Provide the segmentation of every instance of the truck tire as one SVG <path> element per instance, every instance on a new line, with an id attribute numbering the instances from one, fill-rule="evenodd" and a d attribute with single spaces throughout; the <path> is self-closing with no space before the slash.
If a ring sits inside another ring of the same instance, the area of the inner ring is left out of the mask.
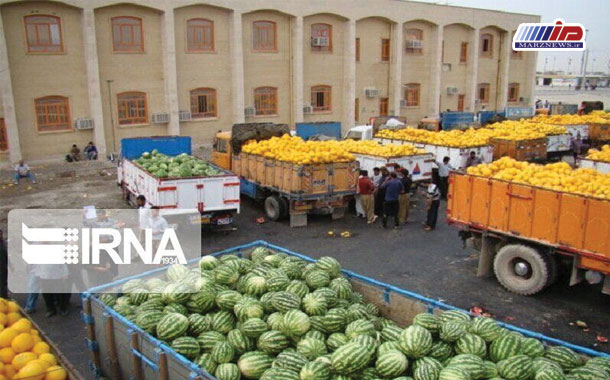
<path id="1" fill-rule="evenodd" d="M 266 215 L 267 215 L 268 219 L 275 221 L 279 220 L 282 216 L 282 203 L 280 199 L 276 194 L 271 196 L 267 197 L 264 203 L 264 207 Z"/>
<path id="2" fill-rule="evenodd" d="M 547 285 L 548 286 L 550 286 L 556 282 L 559 276 L 559 273 L 561 269 L 558 257 L 554 254 L 550 252 L 546 254 L 546 258 L 549 264 L 549 279 Z"/>
<path id="3" fill-rule="evenodd" d="M 279 197 L 280 201 L 281 211 L 281 219 L 287 218 L 289 215 L 290 208 L 290 204 L 289 200 L 285 197 Z"/>
<path id="4" fill-rule="evenodd" d="M 518 244 L 510 244 L 501 248 L 498 252 L 494 260 L 494 270 L 496 277 L 502 286 L 511 292 L 522 295 L 532 295 L 541 291 L 549 282 L 551 271 L 549 260 L 545 253 L 541 253 L 531 247 Z"/>

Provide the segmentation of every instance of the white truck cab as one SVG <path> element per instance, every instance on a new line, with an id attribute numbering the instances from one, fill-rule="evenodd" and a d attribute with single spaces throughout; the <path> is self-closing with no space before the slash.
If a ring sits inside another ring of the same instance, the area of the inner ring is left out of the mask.
<path id="1" fill-rule="evenodd" d="M 373 127 L 370 125 L 359 125 L 361 126 L 356 126 L 349 129 L 345 135 L 343 139 L 364 140 L 373 140 Z"/>

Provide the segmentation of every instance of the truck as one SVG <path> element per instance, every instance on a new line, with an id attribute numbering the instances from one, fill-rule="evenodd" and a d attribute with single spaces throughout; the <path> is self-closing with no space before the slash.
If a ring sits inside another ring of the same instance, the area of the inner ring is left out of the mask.
<path id="1" fill-rule="evenodd" d="M 304 140 L 308 140 L 313 138 L 317 138 L 324 137 L 331 138 L 339 141 L 342 137 L 341 122 L 326 121 L 328 122 L 304 122 L 296 123 L 295 127 L 296 135 L 300 137 Z"/>
<path id="2" fill-rule="evenodd" d="M 106 293 L 119 293 L 126 282 L 130 280 L 138 280 L 145 282 L 156 276 L 165 274 L 165 268 L 161 268 L 154 273 L 148 272 L 136 277 L 120 279 L 108 284 L 87 290 L 82 296 L 83 308 L 83 318 L 91 332 L 88 336 L 87 347 L 91 354 L 90 367 L 96 378 L 151 380 L 219 380 L 199 365 L 176 352 L 171 346 L 148 333 L 142 328 L 103 302 Z M 363 300 L 378 307 L 380 316 L 393 320 L 400 327 L 411 326 L 416 315 L 423 313 L 438 315 L 444 311 L 450 310 L 468 312 L 446 303 L 342 268 L 341 273 L 349 282 L 352 289 L 363 296 Z M 257 249 L 266 249 L 272 253 L 303 260 L 308 264 L 316 261 L 311 257 L 260 240 L 212 253 L 211 256 L 221 259 L 225 254 L 247 258 Z M 546 346 L 559 346 L 569 348 L 579 354 L 591 357 L 610 357 L 604 353 L 580 346 L 506 323 L 497 321 L 500 326 L 528 338 L 538 339 Z M 197 267 L 197 260 L 188 264 L 193 267 Z"/>
<path id="3" fill-rule="evenodd" d="M 460 236 L 480 251 L 477 275 L 486 276 L 493 272 L 501 285 L 511 292 L 523 295 L 533 295 L 554 283 L 562 270 L 570 273 L 570 286 L 579 283 L 585 279 L 591 283 L 603 283 L 602 292 L 610 295 L 610 200 L 551 190 L 526 184 L 519 184 L 499 179 L 482 177 L 461 172 L 452 172 L 449 179 L 450 185 L 447 204 L 447 222 L 460 228 Z"/>
<path id="4" fill-rule="evenodd" d="M 220 132 L 216 134 L 212 159 L 215 164 L 222 168 L 235 172 L 239 177 L 239 189 L 242 194 L 259 201 L 263 201 L 266 216 L 274 221 L 289 217 L 291 227 L 307 226 L 307 214 L 330 214 L 333 219 L 342 218 L 350 201 L 356 193 L 357 171 L 358 165 L 356 161 L 344 163 L 336 163 L 312 165 L 301 165 L 279 161 L 241 152 L 241 145 L 250 139 L 264 139 L 289 133 L 289 129 L 277 125 L 261 124 L 234 124 L 231 132 Z M 244 138 L 237 139 L 238 135 Z"/>
<path id="5" fill-rule="evenodd" d="M 581 159 L 579 162 L 579 167 L 582 168 L 591 168 L 596 170 L 599 172 L 606 174 L 610 174 L 610 162 L 585 158 L 586 159 Z"/>
<path id="6" fill-rule="evenodd" d="M 191 138 L 184 136 L 150 137 L 128 138 L 121 140 L 121 157 L 119 161 L 117 173 L 117 181 L 123 192 L 123 196 L 129 204 L 135 205 L 137 195 L 145 195 L 148 205 L 161 207 L 163 215 L 171 215 L 188 214 L 195 209 L 199 211 L 201 218 L 193 223 L 199 223 L 206 228 L 221 230 L 231 229 L 234 214 L 240 212 L 239 178 L 231 172 L 210 163 L 220 174 L 212 176 L 197 176 L 178 178 L 167 177 L 159 178 L 146 170 L 134 160 L 139 157 L 145 152 L 151 152 L 155 150 L 169 156 L 178 156 L 182 154 L 191 154 Z"/>
<path id="7" fill-rule="evenodd" d="M 367 154 L 356 153 L 352 153 L 356 158 L 359 164 L 360 169 L 368 170 L 369 174 L 373 172 L 373 168 L 382 166 L 389 167 L 399 166 L 408 170 L 414 182 L 430 181 L 432 178 L 432 170 L 435 165 L 435 158 L 431 153 L 424 154 L 390 157 L 384 157 Z"/>

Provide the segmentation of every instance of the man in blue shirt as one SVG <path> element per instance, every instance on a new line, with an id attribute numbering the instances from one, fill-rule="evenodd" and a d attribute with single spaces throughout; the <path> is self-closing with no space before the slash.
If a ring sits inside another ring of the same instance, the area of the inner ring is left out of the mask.
<path id="1" fill-rule="evenodd" d="M 399 220 L 398 216 L 399 202 L 399 195 L 403 190 L 403 186 L 401 182 L 397 177 L 396 172 L 391 172 L 387 180 L 379 187 L 385 191 L 384 200 L 383 228 L 387 228 L 387 222 L 388 216 L 393 216 L 395 224 L 395 229 L 399 229 Z"/>

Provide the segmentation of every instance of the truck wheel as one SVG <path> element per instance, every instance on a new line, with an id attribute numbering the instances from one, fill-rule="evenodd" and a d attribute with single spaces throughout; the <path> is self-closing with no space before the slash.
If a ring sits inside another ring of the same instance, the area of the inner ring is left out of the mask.
<path id="1" fill-rule="evenodd" d="M 279 197 L 280 201 L 281 211 L 281 219 L 287 218 L 289 215 L 290 208 L 290 204 L 289 200 L 285 197 Z"/>
<path id="2" fill-rule="evenodd" d="M 560 268 L 560 264 L 558 258 L 555 254 L 549 253 L 547 253 L 546 256 L 547 261 L 549 264 L 549 279 L 547 285 L 548 286 L 554 284 L 557 280 L 559 276 Z"/>
<path id="3" fill-rule="evenodd" d="M 494 271 L 497 278 L 503 287 L 512 292 L 523 295 L 532 295 L 538 293 L 549 283 L 550 273 L 550 267 L 548 259 L 543 253 L 539 253 L 536 249 L 524 245 L 510 244 L 501 248 L 497 254 L 494 261 Z"/>
<path id="4" fill-rule="evenodd" d="M 282 215 L 282 203 L 279 197 L 275 195 L 273 195 L 266 198 L 264 205 L 265 212 L 267 216 L 270 220 L 276 221 L 280 219 Z"/>

